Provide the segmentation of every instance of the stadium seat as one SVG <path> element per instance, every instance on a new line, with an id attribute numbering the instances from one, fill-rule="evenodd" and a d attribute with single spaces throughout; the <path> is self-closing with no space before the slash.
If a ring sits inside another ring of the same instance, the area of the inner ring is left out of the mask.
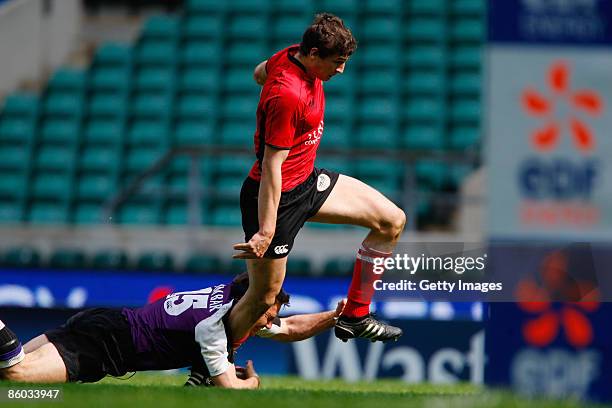
<path id="1" fill-rule="evenodd" d="M 154 205 L 125 203 L 119 211 L 119 221 L 123 224 L 156 224 L 160 222 L 160 214 L 158 209 Z"/>
<path id="2" fill-rule="evenodd" d="M 93 257 L 91 264 L 92 267 L 98 270 L 124 270 L 128 268 L 129 264 L 129 260 L 127 254 L 123 250 L 119 249 L 111 249 L 107 250 L 104 250 L 96 253 Z"/>
<path id="3" fill-rule="evenodd" d="M 294 256 L 290 256 L 287 261 L 287 268 L 286 266 L 287 275 L 292 276 L 301 276 L 305 277 L 312 276 L 313 272 L 312 266 L 310 260 L 306 258 Z"/>
<path id="4" fill-rule="evenodd" d="M 451 11 L 457 15 L 468 16 L 472 15 L 476 16 L 480 16 L 484 14 L 486 9 L 486 0 L 455 0 L 450 4 L 451 8 Z"/>
<path id="5" fill-rule="evenodd" d="M 135 172 L 139 173 L 145 170 L 154 164 L 158 160 L 162 157 L 163 151 L 157 148 L 137 148 L 129 151 L 127 156 L 126 165 L 127 170 L 131 172 Z"/>
<path id="6" fill-rule="evenodd" d="M 190 15 L 195 14 L 204 14 L 208 15 L 212 12 L 218 12 L 225 9 L 226 5 L 225 2 L 220 2 L 217 0 L 188 0 L 186 3 L 186 9 Z"/>
<path id="7" fill-rule="evenodd" d="M 384 95 L 389 95 L 394 93 L 400 80 L 398 71 L 392 67 L 390 68 L 382 68 L 374 70 L 367 70 L 361 75 L 360 82 L 360 90 L 369 95 L 379 94 Z"/>
<path id="8" fill-rule="evenodd" d="M 142 92 L 133 97 L 131 104 L 131 113 L 133 117 L 144 118 L 152 118 L 157 119 L 168 116 L 170 114 L 172 105 L 172 98 L 171 94 L 165 93 L 154 93 Z"/>
<path id="9" fill-rule="evenodd" d="M 218 38 L 223 33 L 222 21 L 214 16 L 200 16 L 202 15 L 192 16 L 188 15 L 186 21 L 182 24 L 184 37 L 189 40 L 197 39 Z"/>
<path id="10" fill-rule="evenodd" d="M 235 176 L 245 178 L 250 170 L 255 159 L 251 156 L 242 156 L 238 157 L 234 155 L 227 155 L 215 158 L 211 158 L 212 162 L 212 168 L 214 176 Z"/>
<path id="11" fill-rule="evenodd" d="M 80 203 L 77 207 L 75 212 L 73 216 L 73 221 L 77 224 L 99 224 L 103 222 L 102 208 L 99 204 L 85 203 Z"/>
<path id="12" fill-rule="evenodd" d="M 3 107 L 0 111 L 4 117 L 11 117 L 13 118 L 18 117 L 31 118 L 35 117 L 38 111 L 38 105 L 39 101 L 36 95 L 28 93 L 15 93 L 6 97 Z"/>
<path id="13" fill-rule="evenodd" d="M 162 251 L 152 251 L 141 254 L 138 259 L 136 266 L 138 270 L 161 272 L 173 271 L 174 267 L 174 261 L 172 257 L 171 253 Z"/>
<path id="14" fill-rule="evenodd" d="M 482 43 L 485 33 L 485 25 L 483 19 L 479 18 L 469 18 L 464 19 L 460 19 L 451 24 L 450 31 L 451 40 L 459 42 L 467 42 Z"/>
<path id="15" fill-rule="evenodd" d="M 39 251 L 32 247 L 22 246 L 7 250 L 2 258 L 2 264 L 9 267 L 28 268 L 35 268 L 41 265 L 41 256 Z"/>
<path id="16" fill-rule="evenodd" d="M 131 147 L 138 146 L 142 146 L 161 149 L 162 148 L 169 145 L 170 137 L 170 130 L 165 120 L 149 120 L 145 119 L 141 120 L 133 121 L 128 131 L 127 138 L 127 142 Z"/>
<path id="17" fill-rule="evenodd" d="M 397 117 L 397 104 L 389 98 L 375 96 L 371 97 L 364 97 L 360 102 L 358 106 L 357 113 L 362 120 L 367 121 L 375 122 L 375 121 L 388 123 L 394 121 Z"/>
<path id="18" fill-rule="evenodd" d="M 49 81 L 48 86 L 51 90 L 80 91 L 85 88 L 87 77 L 87 72 L 83 70 L 64 68 L 60 68 L 54 73 Z"/>
<path id="19" fill-rule="evenodd" d="M 195 254 L 190 256 L 187 260 L 183 269 L 186 272 L 194 273 L 211 274 L 218 274 L 221 270 L 221 264 L 219 258 L 215 255 Z"/>
<path id="20" fill-rule="evenodd" d="M 66 224 L 68 221 L 68 213 L 66 205 L 62 203 L 33 203 L 27 219 L 31 224 Z"/>
<path id="21" fill-rule="evenodd" d="M 264 16 L 248 15 L 246 16 L 238 16 L 231 19 L 229 23 L 229 37 L 237 39 L 252 39 L 250 40 L 261 38 L 262 34 L 266 32 L 267 26 Z"/>
<path id="22" fill-rule="evenodd" d="M 395 130 L 392 124 L 365 124 L 358 127 L 356 133 L 357 142 L 356 146 L 363 149 L 394 149 L 397 144 L 395 133 Z"/>
<path id="23" fill-rule="evenodd" d="M 66 93 L 53 93 L 48 95 L 44 103 L 44 111 L 47 116 L 57 117 L 76 118 L 83 116 L 84 99 L 80 93 Z"/>
<path id="24" fill-rule="evenodd" d="M 416 42 L 444 42 L 446 29 L 445 26 L 445 20 L 440 18 L 414 18 L 410 23 L 403 26 L 404 31 L 403 34 L 405 39 Z"/>
<path id="25" fill-rule="evenodd" d="M 455 67 L 460 68 L 466 68 L 475 70 L 479 69 L 482 63 L 482 51 L 480 46 L 466 45 L 464 46 L 456 46 L 451 48 L 450 59 L 451 64 Z"/>
<path id="26" fill-rule="evenodd" d="M 419 68 L 443 67 L 446 63 L 446 56 L 444 47 L 435 44 L 429 45 L 425 44 L 421 45 L 415 44 L 407 48 L 404 52 L 404 63 L 410 66 L 410 67 Z"/>
<path id="27" fill-rule="evenodd" d="M 354 109 L 352 96 L 347 95 L 338 95 L 330 99 L 326 100 L 325 113 L 325 121 L 344 120 L 352 115 Z"/>
<path id="28" fill-rule="evenodd" d="M 443 188 L 448 179 L 448 164 L 440 161 L 428 160 L 418 160 L 414 166 L 414 172 L 416 180 L 420 187 L 424 186 L 432 190 L 438 190 Z"/>
<path id="29" fill-rule="evenodd" d="M 91 97 L 89 104 L 89 115 L 92 117 L 105 117 L 118 118 L 127 113 L 127 100 L 126 96 L 120 94 L 118 95 L 112 95 L 96 94 Z"/>
<path id="30" fill-rule="evenodd" d="M 215 67 L 209 67 L 191 68 L 187 67 L 179 75 L 180 90 L 184 93 L 211 93 L 218 89 L 220 81 L 218 71 Z"/>
<path id="31" fill-rule="evenodd" d="M 282 41 L 286 41 L 288 45 L 292 41 L 296 41 L 301 38 L 305 27 L 307 27 L 309 20 L 300 15 L 298 16 L 291 15 L 287 16 L 281 15 L 277 18 L 272 19 L 271 24 L 272 24 L 271 33 L 278 39 Z"/>
<path id="32" fill-rule="evenodd" d="M 481 113 L 481 108 L 480 103 L 478 99 L 471 98 L 469 99 L 459 99 L 454 101 L 451 108 L 451 117 L 453 121 L 460 123 L 467 123 L 474 124 L 479 122 Z"/>
<path id="33" fill-rule="evenodd" d="M 481 86 L 481 75 L 477 72 L 467 72 L 465 73 L 459 73 L 455 75 L 450 78 L 450 87 L 451 91 L 455 94 L 473 96 L 477 96 L 480 94 Z"/>
<path id="34" fill-rule="evenodd" d="M 77 269 L 86 267 L 86 258 L 84 253 L 81 249 L 73 248 L 71 249 L 56 249 L 52 254 L 49 260 L 49 267 L 59 269 Z"/>
<path id="35" fill-rule="evenodd" d="M 479 131 L 476 125 L 472 126 L 461 126 L 451 130 L 450 137 L 450 147 L 454 149 L 464 150 L 476 147 L 479 140 Z"/>
<path id="36" fill-rule="evenodd" d="M 73 182 L 71 175 L 67 173 L 42 173 L 44 174 L 39 174 L 32 180 L 32 195 L 38 199 L 50 199 L 58 201 L 66 201 L 71 197 Z"/>
<path id="37" fill-rule="evenodd" d="M 356 161 L 355 165 L 355 169 L 358 177 L 372 179 L 380 179 L 397 180 L 403 176 L 403 167 L 401 162 L 379 159 L 361 159 Z"/>
<path id="38" fill-rule="evenodd" d="M 210 122 L 198 121 L 200 122 L 191 122 L 181 121 L 177 126 L 174 133 L 174 143 L 179 146 L 187 146 L 206 145 L 214 142 L 213 131 L 213 124 Z"/>
<path id="39" fill-rule="evenodd" d="M 172 67 L 160 67 L 148 66 L 141 69 L 135 74 L 135 84 L 138 89 L 144 91 L 165 91 L 173 89 L 175 85 L 174 71 Z"/>
<path id="40" fill-rule="evenodd" d="M 222 114 L 224 118 L 243 120 L 255 120 L 258 100 L 249 96 L 243 96 L 239 95 L 237 96 L 227 96 L 223 102 L 222 107 Z"/>
<path id="41" fill-rule="evenodd" d="M 257 97 L 257 93 L 261 88 L 257 85 L 253 79 L 253 66 L 247 67 L 229 68 L 222 77 L 223 86 L 224 90 L 231 92 L 252 93 L 256 99 Z"/>
<path id="42" fill-rule="evenodd" d="M 75 146 L 79 139 L 80 135 L 79 128 L 80 128 L 79 121 L 68 119 L 52 119 L 50 120 L 46 120 L 42 125 L 40 136 L 40 142 L 44 144 L 51 144 L 61 146 Z"/>
<path id="43" fill-rule="evenodd" d="M 268 58 L 266 50 L 265 44 L 261 42 L 249 41 L 241 40 L 243 41 L 236 41 L 231 43 L 228 48 L 225 56 L 227 63 L 233 66 L 246 65 L 252 71 L 257 64 Z"/>
<path id="44" fill-rule="evenodd" d="M 250 122 L 242 123 L 229 123 L 224 125 L 221 131 L 221 143 L 225 145 L 240 146 L 251 147 L 253 142 L 253 137 L 255 130 L 255 120 Z"/>
<path id="45" fill-rule="evenodd" d="M 235 227 L 240 227 L 242 218 L 240 208 L 236 205 L 230 205 L 226 206 L 220 205 L 222 206 L 216 206 L 212 208 L 210 219 L 211 225 L 216 226 Z"/>
<path id="46" fill-rule="evenodd" d="M 326 262 L 324 266 L 323 273 L 326 276 L 333 276 L 348 277 L 352 276 L 355 260 L 354 258 L 347 257 L 340 259 L 333 259 Z"/>
<path id="47" fill-rule="evenodd" d="M 360 0 L 321 0 L 320 9 L 333 13 L 337 15 L 342 15 L 344 18 L 347 14 L 351 14 L 358 10 L 360 6 Z"/>
<path id="48" fill-rule="evenodd" d="M 124 125 L 122 120 L 90 120 L 85 126 L 83 136 L 86 143 L 92 145 L 117 146 L 123 142 L 123 131 Z"/>
<path id="49" fill-rule="evenodd" d="M 346 148 L 351 147 L 352 135 L 350 131 L 350 124 L 346 122 L 326 121 L 324 128 L 324 131 L 321 143 L 321 148 Z"/>
<path id="50" fill-rule="evenodd" d="M 432 122 L 438 121 L 444 117 L 443 104 L 443 100 L 438 98 L 424 97 L 416 97 L 408 98 L 407 102 L 404 106 L 404 110 L 403 115 L 406 120 L 411 123 L 427 121 Z"/>
<path id="51" fill-rule="evenodd" d="M 442 72 L 430 71 L 414 71 L 403 77 L 403 90 L 412 94 L 440 94 L 444 91 L 445 83 L 444 75 Z"/>
<path id="52" fill-rule="evenodd" d="M 145 23 L 140 37 L 147 39 L 153 39 L 170 40 L 175 38 L 178 34 L 180 22 L 176 17 L 164 16 L 159 15 L 150 17 Z"/>
<path id="53" fill-rule="evenodd" d="M 405 148 L 418 150 L 421 149 L 440 150 L 445 147 L 444 138 L 441 130 L 439 126 L 434 124 L 430 125 L 411 125 L 406 126 L 403 132 L 402 140 Z"/>
<path id="54" fill-rule="evenodd" d="M 10 119 L 5 117 L 0 119 L 0 143 L 11 145 L 28 145 L 33 141 L 35 132 L 35 121 L 31 119 L 20 118 L 18 119 Z"/>
<path id="55" fill-rule="evenodd" d="M 169 205 L 165 211 L 163 216 L 165 224 L 170 225 L 184 225 L 188 224 L 189 217 L 188 208 L 185 203 L 174 203 Z"/>
<path id="56" fill-rule="evenodd" d="M 94 66 L 126 66 L 131 62 L 132 56 L 132 49 L 129 45 L 110 42 L 107 42 L 98 47 L 94 59 Z"/>
<path id="57" fill-rule="evenodd" d="M 218 59 L 221 50 L 218 42 L 214 41 L 188 41 L 181 51 L 181 62 L 187 67 L 204 67 L 211 68 L 211 61 L 214 61 Z"/>
<path id="58" fill-rule="evenodd" d="M 69 172 L 73 168 L 76 163 L 76 153 L 74 147 L 42 146 L 34 158 L 35 160 L 35 167 L 39 170 L 44 172 L 57 171 Z"/>
<path id="59" fill-rule="evenodd" d="M 238 175 L 223 175 L 213 178 L 213 183 L 215 194 L 215 203 L 218 205 L 234 205 L 239 206 L 239 197 L 242 185 L 249 171 Z"/>
<path id="60" fill-rule="evenodd" d="M 358 60 L 361 66 L 367 67 L 369 69 L 374 69 L 374 67 L 386 68 L 390 66 L 390 61 L 398 61 L 401 55 L 400 48 L 394 44 L 385 43 L 381 42 L 382 43 L 368 43 L 361 47 L 358 54 L 355 57 L 356 61 Z M 348 64 L 352 64 L 350 60 Z M 351 69 L 352 67 L 347 68 Z"/>
<path id="61" fill-rule="evenodd" d="M 94 90 L 112 90 L 119 91 L 127 89 L 129 87 L 131 78 L 131 72 L 129 68 L 121 66 L 117 67 L 94 68 L 91 74 L 90 85 Z"/>
<path id="62" fill-rule="evenodd" d="M 14 172 L 0 172 L 0 196 L 4 199 L 11 198 L 15 199 L 22 198 L 25 194 L 28 188 L 28 174 L 25 172 L 16 173 Z"/>
<path id="63" fill-rule="evenodd" d="M 111 196 L 117 191 L 115 177 L 111 175 L 90 175 L 86 176 L 83 176 L 78 179 L 77 186 L 77 197 L 81 200 L 91 200 L 101 202 Z"/>
<path id="64" fill-rule="evenodd" d="M 160 66 L 172 66 L 176 60 L 177 49 L 176 44 L 172 41 L 159 41 L 148 41 L 140 45 L 136 53 L 137 63 L 141 65 Z"/>
<path id="65" fill-rule="evenodd" d="M 24 172 L 28 170 L 30 162 L 30 152 L 28 147 L 18 146 L 11 147 L 10 145 L 6 147 L 0 148 L 0 171 L 3 172 L 7 171 L 16 172 Z"/>
<path id="66" fill-rule="evenodd" d="M 452 188 L 459 188 L 464 179 L 471 173 L 474 171 L 472 166 L 467 164 L 453 164 L 449 166 L 449 183 Z"/>
<path id="67" fill-rule="evenodd" d="M 370 16 L 363 21 L 360 31 L 360 35 L 359 42 L 363 41 L 367 47 L 368 42 L 372 41 L 391 42 L 399 39 L 400 27 L 401 27 L 400 14 L 396 12 L 391 12 L 390 14 L 383 16 Z M 369 5 L 376 3 L 384 5 L 385 1 L 375 0 L 373 2 L 369 2 Z"/>
<path id="68" fill-rule="evenodd" d="M 407 11 L 414 15 L 441 15 L 447 12 L 447 8 L 445 0 L 408 0 L 406 6 Z M 451 2 L 458 1 L 454 0 Z"/>
<path id="69" fill-rule="evenodd" d="M 0 224 L 11 224 L 20 223 L 23 219 L 23 204 L 19 201 L 0 201 Z"/>
<path id="70" fill-rule="evenodd" d="M 182 119 L 200 119 L 214 117 L 217 112 L 217 106 L 215 96 L 207 95 L 188 95 L 180 98 L 177 107 L 177 115 Z"/>

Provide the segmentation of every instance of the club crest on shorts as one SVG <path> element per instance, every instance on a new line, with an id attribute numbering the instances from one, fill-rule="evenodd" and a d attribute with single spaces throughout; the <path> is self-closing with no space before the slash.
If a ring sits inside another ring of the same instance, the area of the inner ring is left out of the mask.
<path id="1" fill-rule="evenodd" d="M 320 174 L 318 177 L 317 182 L 317 190 L 320 192 L 324 191 L 330 186 L 331 182 L 330 178 L 328 175 L 324 174 Z"/>

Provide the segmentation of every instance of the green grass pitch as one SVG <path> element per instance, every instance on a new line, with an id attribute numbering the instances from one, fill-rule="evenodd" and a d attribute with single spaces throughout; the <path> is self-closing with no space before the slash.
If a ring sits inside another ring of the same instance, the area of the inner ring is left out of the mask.
<path id="1" fill-rule="evenodd" d="M 123 380 L 109 378 L 97 384 L 68 384 L 59 386 L 63 389 L 63 402 L 34 402 L 30 401 L 0 402 L 0 407 L 86 407 L 122 408 L 145 407 L 228 407 L 287 408 L 306 407 L 310 408 L 329 407 L 355 408 L 360 407 L 388 408 L 397 407 L 406 408 L 419 407 L 428 408 L 531 407 L 570 408 L 597 407 L 574 401 L 560 401 L 530 400 L 517 397 L 507 392 L 486 390 L 469 385 L 457 385 L 447 386 L 424 384 L 411 385 L 395 380 L 379 380 L 372 382 L 348 383 L 340 380 L 320 381 L 308 381 L 294 377 L 262 377 L 262 388 L 255 391 L 181 387 L 187 375 L 167 375 L 139 373 L 132 378 Z M 0 383 L 0 389 L 36 388 L 35 385 Z"/>

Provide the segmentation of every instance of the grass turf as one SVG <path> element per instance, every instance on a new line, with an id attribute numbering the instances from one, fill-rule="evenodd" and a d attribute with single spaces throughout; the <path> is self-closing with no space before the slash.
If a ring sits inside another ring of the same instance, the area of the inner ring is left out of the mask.
<path id="1" fill-rule="evenodd" d="M 108 378 L 97 384 L 70 384 L 60 385 L 63 391 L 63 401 L 55 403 L 47 401 L 36 402 L 30 401 L 0 402 L 1 407 L 53 406 L 58 407 L 107 407 L 118 408 L 149 407 L 241 407 L 273 408 L 320 407 L 369 407 L 386 408 L 399 407 L 403 408 L 422 407 L 433 408 L 524 407 L 545 408 L 595 407 L 601 405 L 589 405 L 576 401 L 559 401 L 531 400 L 517 397 L 507 392 L 486 390 L 466 384 L 445 386 L 426 384 L 408 384 L 395 380 L 378 380 L 374 382 L 348 383 L 340 380 L 318 381 L 307 381 L 294 377 L 263 377 L 261 389 L 256 391 L 215 389 L 211 388 L 187 388 L 181 386 L 187 375 L 167 375 L 140 373 L 133 378 L 126 380 Z M 48 385 L 37 387 L 32 385 L 0 383 L 0 389 L 16 388 L 55 388 Z"/>

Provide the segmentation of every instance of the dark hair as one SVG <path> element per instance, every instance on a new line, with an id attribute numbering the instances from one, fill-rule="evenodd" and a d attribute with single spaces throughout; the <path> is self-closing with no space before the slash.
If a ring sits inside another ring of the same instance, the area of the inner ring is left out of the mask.
<path id="1" fill-rule="evenodd" d="M 249 286 L 249 277 L 247 272 L 243 272 L 235 277 L 232 281 L 231 286 L 230 295 L 236 302 L 242 298 L 246 292 Z M 281 288 L 280 292 L 276 297 L 276 302 L 278 302 L 281 306 L 289 304 L 290 296 Z"/>
<path id="2" fill-rule="evenodd" d="M 322 13 L 316 15 L 312 23 L 304 32 L 300 46 L 300 53 L 307 56 L 312 48 L 318 48 L 320 58 L 325 58 L 331 55 L 350 56 L 354 52 L 357 47 L 357 43 L 350 29 L 344 25 L 342 19 L 330 13 Z"/>

